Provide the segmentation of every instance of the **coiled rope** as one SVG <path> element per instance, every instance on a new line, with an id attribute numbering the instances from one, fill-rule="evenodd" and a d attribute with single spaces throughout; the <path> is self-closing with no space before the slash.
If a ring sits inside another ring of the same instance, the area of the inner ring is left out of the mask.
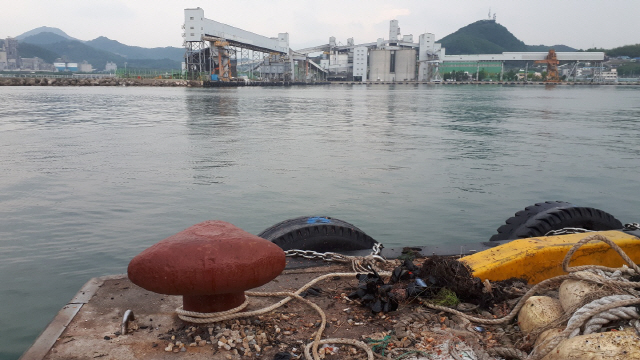
<path id="1" fill-rule="evenodd" d="M 333 343 L 353 345 L 367 352 L 368 360 L 374 360 L 374 355 L 370 348 L 363 342 L 351 339 L 341 338 L 321 339 L 322 334 L 326 326 L 326 316 L 321 308 L 311 301 L 300 296 L 300 294 L 315 284 L 328 278 L 339 277 L 348 277 L 356 275 L 357 271 L 348 273 L 333 273 L 322 275 L 312 280 L 294 292 L 245 292 L 246 296 L 266 297 L 279 297 L 284 296 L 286 297 L 276 303 L 261 309 L 239 313 L 248 305 L 248 297 L 243 304 L 236 308 L 222 312 L 216 313 L 203 313 L 187 311 L 180 307 L 176 309 L 179 318 L 184 321 L 200 324 L 208 324 L 233 319 L 255 316 L 267 313 L 285 304 L 294 298 L 308 305 L 318 312 L 321 317 L 321 324 L 316 334 L 313 342 L 306 345 L 304 351 L 306 360 L 320 360 L 318 352 L 318 347 L 320 344 Z M 382 276 L 390 276 L 391 272 L 385 272 L 381 271 L 377 273 Z"/>
<path id="2" fill-rule="evenodd" d="M 584 324 L 585 328 L 584 334 L 592 333 L 599 330 L 603 324 L 616 320 L 625 320 L 634 319 L 632 325 L 640 331 L 640 316 L 632 305 L 640 304 L 640 298 L 637 297 L 638 293 L 634 288 L 640 287 L 640 283 L 622 278 L 622 274 L 632 275 L 640 273 L 640 269 L 618 245 L 601 234 L 592 234 L 578 241 L 566 254 L 562 264 L 563 270 L 569 274 L 556 277 L 542 281 L 530 289 L 518 302 L 511 312 L 502 318 L 490 319 L 474 317 L 454 309 L 429 303 L 423 303 L 426 307 L 454 314 L 476 323 L 496 325 L 506 323 L 513 320 L 527 300 L 537 292 L 555 287 L 565 280 L 580 280 L 620 288 L 634 295 L 612 295 L 591 302 L 576 311 L 570 319 L 564 331 L 556 336 L 541 343 L 527 357 L 519 350 L 498 355 L 530 360 L 537 360 L 542 358 L 557 346 L 562 340 L 580 334 L 580 329 Z M 591 241 L 599 241 L 607 244 L 620 255 L 627 265 L 620 268 L 611 268 L 597 265 L 569 266 L 573 254 L 582 246 Z"/>
<path id="3" fill-rule="evenodd" d="M 597 332 L 606 324 L 614 321 L 639 319 L 640 317 L 635 307 L 619 307 L 607 311 L 601 312 L 587 321 L 584 327 L 583 334 L 589 334 Z M 633 295 L 614 295 L 599 299 L 602 300 L 606 299 L 611 302 L 635 298 Z M 569 336 L 572 337 L 578 335 L 579 333 L 574 332 Z M 587 305 L 591 305 L 599 301 L 595 301 Z"/>
<path id="4" fill-rule="evenodd" d="M 520 350 L 515 348 L 498 347 L 488 349 L 489 354 L 498 356 L 509 359 L 526 359 L 527 355 L 526 352 Z"/>
<path id="5" fill-rule="evenodd" d="M 454 309 L 425 302 L 426 307 L 454 314 L 475 323 L 494 325 L 502 324 L 513 320 L 528 299 L 541 291 L 556 287 L 565 280 L 581 280 L 622 289 L 634 295 L 615 295 L 602 298 L 585 305 L 574 313 L 563 332 L 537 346 L 528 356 L 523 351 L 513 348 L 494 348 L 488 350 L 490 354 L 509 358 L 533 360 L 539 360 L 551 351 L 562 341 L 579 333 L 584 324 L 584 334 L 596 332 L 605 324 L 611 321 L 620 319 L 633 320 L 632 324 L 640 331 L 640 316 L 631 305 L 640 304 L 640 300 L 634 288 L 640 287 L 639 283 L 623 278 L 623 274 L 631 275 L 640 273 L 640 269 L 617 244 L 599 234 L 593 234 L 582 239 L 569 250 L 562 263 L 563 270 L 570 273 L 542 281 L 529 290 L 506 316 L 498 319 L 490 319 L 475 317 Z M 248 300 L 237 308 L 225 312 L 204 314 L 186 311 L 181 308 L 176 310 L 180 319 L 195 323 L 212 323 L 236 318 L 260 315 L 271 311 L 285 304 L 295 298 L 314 308 L 321 316 L 322 322 L 313 342 L 305 346 L 304 353 L 307 360 L 320 360 L 317 350 L 319 344 L 333 343 L 348 344 L 361 348 L 366 352 L 369 360 L 374 359 L 374 354 L 366 344 L 357 340 L 341 338 L 320 340 L 326 325 L 326 315 L 316 304 L 298 295 L 318 282 L 331 277 L 353 276 L 365 269 L 361 264 L 366 261 L 359 262 L 354 259 L 348 259 L 354 269 L 354 273 L 333 273 L 320 276 L 306 284 L 295 292 L 245 292 L 250 296 L 285 296 L 285 298 L 274 304 L 265 308 L 248 312 L 238 313 L 247 306 Z M 600 241 L 609 245 L 629 265 L 621 268 L 612 268 L 596 265 L 590 265 L 570 267 L 571 257 L 581 246 L 591 241 Z M 391 272 L 378 272 L 382 276 L 390 276 Z M 480 351 L 482 359 L 486 357 L 486 352 Z M 373 259 L 366 259 L 368 264 Z"/>
<path id="6" fill-rule="evenodd" d="M 589 318 L 601 312 L 620 307 L 623 307 L 631 305 L 640 304 L 640 298 L 634 298 L 632 299 L 615 301 L 601 306 L 583 314 L 575 318 L 571 326 L 568 325 L 563 332 L 551 339 L 545 341 L 534 349 L 532 353 L 528 356 L 527 360 L 535 360 L 540 359 L 547 355 L 552 350 L 562 341 L 569 337 L 576 329 L 578 330 Z"/>

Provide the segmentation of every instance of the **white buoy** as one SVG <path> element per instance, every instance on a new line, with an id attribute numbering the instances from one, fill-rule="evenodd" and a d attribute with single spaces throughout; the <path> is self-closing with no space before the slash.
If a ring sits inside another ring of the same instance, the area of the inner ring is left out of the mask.
<path id="1" fill-rule="evenodd" d="M 525 303 L 518 315 L 518 322 L 521 330 L 525 333 L 529 333 L 537 329 L 545 326 L 562 316 L 564 312 L 559 300 L 546 296 L 531 296 Z"/>

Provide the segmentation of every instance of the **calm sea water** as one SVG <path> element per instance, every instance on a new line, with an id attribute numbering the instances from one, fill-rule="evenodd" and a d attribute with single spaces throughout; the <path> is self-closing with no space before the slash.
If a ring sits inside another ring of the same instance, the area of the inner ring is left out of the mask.
<path id="1" fill-rule="evenodd" d="M 0 336 L 0 359 L 17 359 L 65 303 L 91 277 L 125 272 L 130 259 L 148 246 L 191 225 L 209 219 L 226 220 L 254 234 L 284 219 L 305 215 L 329 215 L 353 223 L 386 246 L 476 242 L 488 239 L 508 216 L 528 205 L 545 200 L 563 200 L 608 211 L 624 222 L 640 221 L 640 87 L 533 87 L 396 85 L 392 86 L 341 86 L 319 87 L 214 89 L 132 88 L 0 88 Z"/>

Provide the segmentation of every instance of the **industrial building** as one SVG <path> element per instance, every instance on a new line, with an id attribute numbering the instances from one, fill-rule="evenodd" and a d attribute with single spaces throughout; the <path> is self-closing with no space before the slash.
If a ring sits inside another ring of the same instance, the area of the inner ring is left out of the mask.
<path id="1" fill-rule="evenodd" d="M 44 71 L 48 71 L 52 70 L 51 64 L 47 64 L 44 60 L 37 57 L 31 58 L 20 58 L 21 62 L 21 70 Z"/>
<path id="2" fill-rule="evenodd" d="M 20 59 L 18 55 L 18 42 L 16 39 L 8 37 L 3 41 L 0 44 L 3 44 L 2 50 L 0 52 L 0 70 L 18 70 L 21 66 Z"/>
<path id="3" fill-rule="evenodd" d="M 0 71 L 2 71 L 6 69 L 7 67 L 7 55 L 5 50 L 4 52 L 4 47 L 0 47 Z M 1 45 L 2 45 L 1 41 L 0 44 Z"/>
<path id="4" fill-rule="evenodd" d="M 191 78 L 207 79 L 227 81 L 240 76 L 258 80 L 293 80 L 295 71 L 295 60 L 307 60 L 303 58 L 296 59 L 289 47 L 289 33 L 279 33 L 277 37 L 267 37 L 205 18 L 203 8 L 184 9 L 185 19 L 184 23 L 185 69 Z"/>
<path id="5" fill-rule="evenodd" d="M 401 35 L 401 30 L 397 20 L 390 20 L 389 39 L 379 38 L 374 42 L 356 44 L 352 38 L 347 39 L 347 45 L 337 44 L 335 37 L 330 37 L 327 44 L 298 50 L 294 53 L 308 56 L 321 51 L 320 66 L 328 72 L 327 79 L 332 80 L 341 80 L 367 82 L 372 81 L 392 82 L 397 81 L 428 81 L 436 76 L 439 59 L 445 57 L 445 50 L 440 44 L 435 42 L 435 35 L 430 33 L 421 34 L 415 44 L 413 34 Z"/>
<path id="6" fill-rule="evenodd" d="M 54 62 L 54 66 L 57 72 L 77 72 L 78 70 L 78 63 L 64 62 L 58 61 L 60 62 Z"/>
<path id="7" fill-rule="evenodd" d="M 81 62 L 83 63 L 78 64 L 78 71 L 80 72 L 89 73 L 94 71 L 94 70 L 91 64 L 90 64 L 85 60 Z"/>
<path id="8" fill-rule="evenodd" d="M 545 64 L 557 70 L 557 61 L 587 61 L 602 62 L 605 55 L 601 52 L 553 52 L 553 59 L 549 58 L 550 52 L 507 52 L 500 54 L 460 55 L 446 55 L 446 49 L 435 41 L 435 35 L 431 33 L 420 34 L 416 43 L 412 34 L 402 35 L 398 20 L 390 20 L 388 39 L 379 38 L 374 42 L 356 43 L 353 38 L 347 38 L 346 45 L 337 42 L 335 37 L 329 37 L 329 43 L 293 51 L 289 46 L 289 33 L 280 33 L 275 37 L 267 37 L 205 18 L 203 8 L 184 9 L 185 20 L 184 25 L 185 68 L 190 78 L 211 79 L 226 81 L 239 77 L 246 79 L 264 81 L 301 81 L 328 80 L 362 82 L 401 82 L 414 81 L 421 82 L 440 81 L 443 71 L 462 71 L 478 74 L 481 68 L 488 73 L 503 73 L 505 61 L 532 61 Z"/>
<path id="9" fill-rule="evenodd" d="M 105 72 L 115 72 L 117 71 L 117 67 L 116 63 L 108 61 L 107 62 L 105 66 Z"/>
<path id="10" fill-rule="evenodd" d="M 472 62 L 474 61 L 467 62 L 462 61 L 458 62 L 448 62 L 440 64 L 439 69 L 440 73 L 445 74 L 454 71 L 459 72 L 459 71 L 471 73 L 475 74 L 477 72 L 483 70 L 488 73 L 494 74 L 499 73 L 504 70 L 503 69 L 500 62 L 488 62 L 482 61 Z"/>

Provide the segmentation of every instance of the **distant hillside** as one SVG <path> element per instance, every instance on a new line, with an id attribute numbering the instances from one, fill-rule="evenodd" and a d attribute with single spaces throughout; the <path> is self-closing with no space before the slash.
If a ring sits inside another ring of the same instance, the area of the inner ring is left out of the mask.
<path id="1" fill-rule="evenodd" d="M 115 62 L 119 68 L 124 68 L 124 63 L 127 62 L 127 68 L 168 70 L 181 68 L 181 62 L 169 59 L 127 59 L 119 55 L 110 52 L 97 49 L 78 41 L 70 41 L 67 40 L 49 44 L 41 44 L 19 43 L 19 55 L 23 57 L 30 57 L 37 56 L 50 63 L 61 57 L 66 58 L 68 61 L 80 63 L 85 60 L 92 65 L 94 69 L 101 70 L 105 69 L 106 61 Z M 22 52 L 24 48 L 26 52 Z"/>
<path id="2" fill-rule="evenodd" d="M 636 44 L 634 45 L 627 45 L 619 47 L 609 50 L 605 50 L 606 54 L 609 56 L 615 57 L 622 56 L 628 56 L 632 58 L 640 57 L 640 44 Z"/>
<path id="3" fill-rule="evenodd" d="M 590 48 L 583 51 L 590 52 L 604 52 L 608 56 L 612 57 L 627 56 L 633 58 L 640 57 L 640 44 L 636 44 L 634 45 L 626 45 L 619 47 L 611 49 L 597 48 Z"/>
<path id="4" fill-rule="evenodd" d="M 176 61 L 168 59 L 128 59 L 127 62 L 127 69 L 148 69 L 171 70 L 181 70 L 181 62 Z M 118 64 L 119 67 L 122 67 L 123 65 Z"/>
<path id="5" fill-rule="evenodd" d="M 547 52 L 551 49 L 553 49 L 557 52 L 574 52 L 578 51 L 577 49 L 564 45 L 555 45 L 551 46 L 539 45 L 528 45 L 528 51 L 539 52 Z"/>
<path id="6" fill-rule="evenodd" d="M 530 51 L 541 52 L 553 49 L 560 52 L 565 51 L 575 51 L 577 50 L 565 45 L 556 45 L 552 46 L 540 45 L 527 45 L 517 38 L 504 27 L 493 20 L 481 20 L 468 25 L 449 35 L 443 38 L 439 41 L 446 50 L 446 54 L 450 55 L 473 54 L 484 54 L 508 52 L 526 52 Z"/>
<path id="7" fill-rule="evenodd" d="M 20 57 L 25 58 L 30 58 L 37 57 L 44 60 L 47 64 L 48 63 L 52 64 L 60 55 L 54 52 L 36 45 L 28 43 L 24 43 L 18 42 L 18 53 Z"/>
<path id="8" fill-rule="evenodd" d="M 97 49 L 108 51 L 119 55 L 129 59 L 153 59 L 155 60 L 168 59 L 180 62 L 183 60 L 185 50 L 183 48 L 169 47 L 147 48 L 126 45 L 114 40 L 102 36 L 84 43 Z"/>
<path id="9" fill-rule="evenodd" d="M 63 31 L 57 28 L 52 27 L 42 26 L 24 33 L 15 37 L 19 41 L 23 40 L 28 37 L 33 36 L 45 32 L 54 34 L 64 38 L 66 40 L 79 40 L 68 35 Z"/>
<path id="10" fill-rule="evenodd" d="M 25 37 L 19 40 L 21 44 L 22 43 L 26 43 L 39 45 L 48 44 L 52 44 L 60 42 L 69 41 L 69 39 L 65 37 L 52 32 L 42 32 L 37 34 Z"/>
<path id="11" fill-rule="evenodd" d="M 438 41 L 442 46 L 446 48 L 446 54 L 452 55 L 467 54 L 494 53 L 498 53 L 510 51 L 529 51 L 528 47 L 521 41 L 512 34 L 503 26 L 497 23 L 493 20 L 480 20 L 464 27 Z"/>
<path id="12" fill-rule="evenodd" d="M 108 52 L 96 49 L 85 44 L 79 41 L 63 41 L 50 44 L 40 44 L 39 46 L 52 52 L 56 53 L 72 62 L 76 62 L 79 63 L 85 60 L 89 63 L 96 69 L 104 69 L 107 61 L 116 62 L 119 66 L 124 64 L 125 59 L 118 55 Z"/>
<path id="13" fill-rule="evenodd" d="M 86 59 L 94 68 L 100 70 L 104 68 L 107 61 L 115 62 L 121 69 L 127 61 L 127 68 L 152 69 L 168 70 L 173 69 L 180 69 L 184 54 L 184 49 L 173 47 L 146 48 L 135 46 L 129 46 L 105 37 L 99 37 L 90 41 L 81 41 L 71 37 L 58 28 L 46 27 L 40 27 L 24 33 L 16 37 L 19 41 L 20 46 L 19 55 L 23 57 L 31 57 L 36 56 L 41 58 L 47 62 L 52 63 L 57 58 L 64 57 L 70 61 L 79 63 Z"/>

